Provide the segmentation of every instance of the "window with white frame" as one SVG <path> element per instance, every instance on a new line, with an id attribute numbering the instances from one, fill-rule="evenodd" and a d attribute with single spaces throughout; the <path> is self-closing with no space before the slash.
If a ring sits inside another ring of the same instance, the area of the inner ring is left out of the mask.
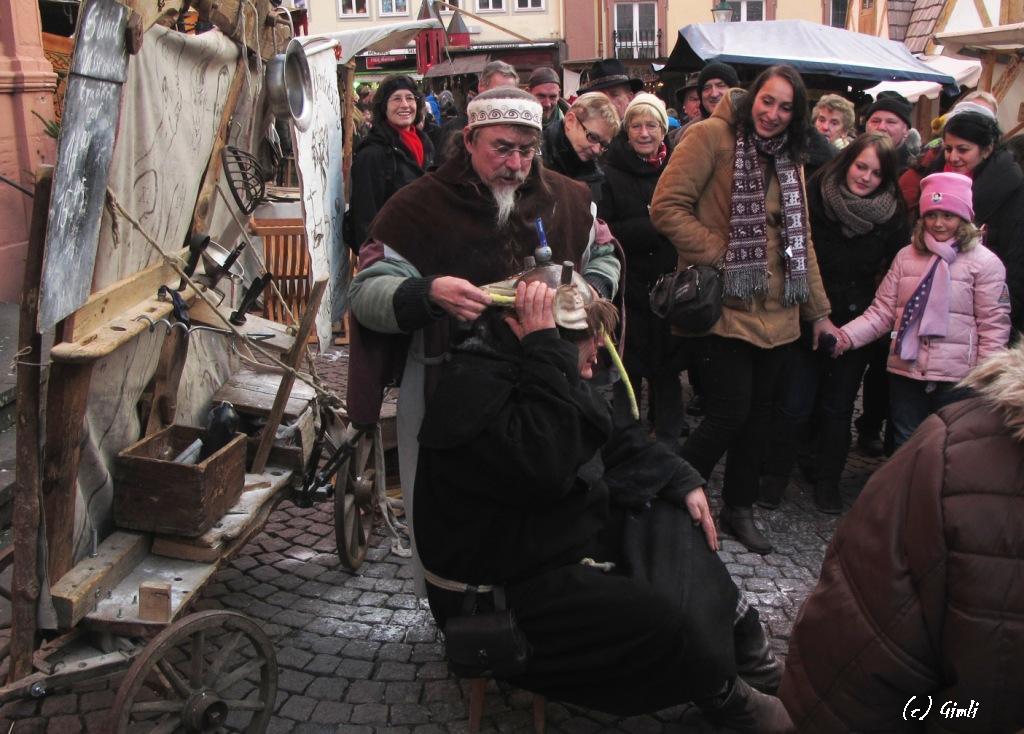
<path id="1" fill-rule="evenodd" d="M 409 11 L 408 0 L 379 0 L 379 16 L 408 16 Z"/>
<path id="2" fill-rule="evenodd" d="M 732 0 L 727 3 L 733 9 L 732 22 L 751 21 L 760 21 L 765 19 L 764 12 L 765 0 Z"/>
<path id="3" fill-rule="evenodd" d="M 338 14 L 339 18 L 356 17 L 363 17 L 368 16 L 367 4 L 367 0 L 337 0 Z"/>
<path id="4" fill-rule="evenodd" d="M 518 11 L 537 11 L 544 10 L 544 0 L 515 0 L 515 9 Z"/>
<path id="5" fill-rule="evenodd" d="M 615 23 L 614 34 L 615 56 L 621 59 L 654 58 L 658 57 L 657 2 L 620 2 L 615 4 L 614 23 Z"/>
<path id="6" fill-rule="evenodd" d="M 499 12 L 505 10 L 504 0 L 477 0 L 476 5 L 478 12 Z"/>

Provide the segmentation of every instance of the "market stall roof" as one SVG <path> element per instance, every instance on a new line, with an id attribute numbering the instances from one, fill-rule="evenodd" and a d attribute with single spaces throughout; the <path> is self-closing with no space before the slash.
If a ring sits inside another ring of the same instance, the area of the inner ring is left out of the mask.
<path id="1" fill-rule="evenodd" d="M 708 23 L 687 25 L 679 31 L 679 37 L 666 66 L 666 71 L 697 71 L 710 61 L 760 66 L 782 63 L 789 63 L 803 73 L 830 75 L 841 78 L 882 81 L 927 81 L 955 87 L 955 79 L 948 74 L 939 72 L 914 58 L 906 47 L 898 42 L 801 20 L 779 20 L 737 23 Z"/>
<path id="2" fill-rule="evenodd" d="M 411 43 L 419 32 L 433 28 L 443 29 L 443 25 L 436 19 L 380 24 L 370 27 L 320 34 L 299 39 L 306 45 L 314 39 L 335 40 L 340 42 L 342 52 L 338 63 L 347 63 L 354 56 L 365 51 L 385 51 L 406 46 Z"/>
<path id="3" fill-rule="evenodd" d="M 478 74 L 482 72 L 490 57 L 486 54 L 476 54 L 452 58 L 441 62 L 429 68 L 424 75 L 425 78 L 430 78 L 466 74 Z"/>
<path id="4" fill-rule="evenodd" d="M 960 49 L 967 47 L 989 51 L 1016 51 L 1024 47 L 1024 23 L 1017 23 L 985 28 L 946 32 L 935 34 L 934 38 L 935 42 L 943 46 L 943 53 L 957 53 Z"/>
<path id="5" fill-rule="evenodd" d="M 976 87 L 981 74 L 982 66 L 978 59 L 941 55 L 923 55 L 918 58 L 930 67 L 954 77 L 960 87 Z M 920 98 L 937 99 L 942 89 L 942 85 L 933 82 L 919 81 L 907 81 L 905 82 L 884 82 L 863 91 L 875 98 L 883 91 L 895 91 L 901 94 L 912 103 L 916 103 Z"/>

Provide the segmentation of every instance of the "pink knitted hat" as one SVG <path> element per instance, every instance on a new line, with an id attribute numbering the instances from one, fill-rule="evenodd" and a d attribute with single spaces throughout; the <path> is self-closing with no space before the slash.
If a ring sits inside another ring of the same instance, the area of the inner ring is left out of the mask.
<path id="1" fill-rule="evenodd" d="M 938 210 L 952 213 L 969 222 L 973 221 L 974 215 L 972 200 L 972 178 L 961 174 L 944 172 L 929 175 L 921 181 L 921 194 L 919 204 L 920 213 L 923 217 L 928 211 Z"/>

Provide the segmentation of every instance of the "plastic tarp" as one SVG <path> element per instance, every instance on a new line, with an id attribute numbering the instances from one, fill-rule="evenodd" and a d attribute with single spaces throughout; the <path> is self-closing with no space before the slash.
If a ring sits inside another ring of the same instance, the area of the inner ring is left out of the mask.
<path id="1" fill-rule="evenodd" d="M 925 81 L 955 87 L 955 78 L 918 61 L 902 43 L 801 20 L 781 20 L 752 22 L 691 24 L 682 28 L 666 68 L 670 71 L 694 71 L 711 61 L 760 66 L 782 63 L 789 63 L 803 73 L 824 74 L 843 78 L 882 81 Z"/>
<path id="2" fill-rule="evenodd" d="M 921 61 L 941 72 L 947 73 L 955 78 L 958 85 L 962 87 L 977 87 L 982 68 L 980 60 L 940 55 L 925 55 L 920 57 Z M 921 97 L 936 99 L 942 90 L 942 85 L 933 82 L 917 81 L 883 82 L 864 91 L 875 99 L 882 91 L 895 91 L 901 94 L 912 103 L 916 103 Z"/>
<path id="3" fill-rule="evenodd" d="M 398 48 L 403 48 L 413 41 L 419 32 L 432 28 L 444 28 L 437 18 L 396 23 L 380 24 L 370 27 L 320 34 L 301 39 L 306 46 L 314 39 L 339 40 L 341 49 L 339 63 L 346 63 L 358 54 L 367 51 L 383 52 Z"/>

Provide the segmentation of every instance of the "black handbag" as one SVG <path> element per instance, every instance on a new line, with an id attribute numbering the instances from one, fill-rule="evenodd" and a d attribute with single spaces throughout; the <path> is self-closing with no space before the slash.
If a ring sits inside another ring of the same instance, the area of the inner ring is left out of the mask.
<path id="1" fill-rule="evenodd" d="M 529 662 L 531 648 L 516 620 L 513 611 L 505 607 L 504 591 L 500 586 L 493 589 L 494 609 L 489 611 L 478 610 L 475 587 L 470 587 L 465 593 L 462 614 L 448 619 L 444 628 L 446 653 L 450 671 L 461 677 L 492 677 L 500 679 L 510 678 L 525 672 Z"/>
<path id="2" fill-rule="evenodd" d="M 665 320 L 682 333 L 695 336 L 705 334 L 718 322 L 722 312 L 723 284 L 721 271 L 713 266 L 693 265 L 684 269 L 662 275 L 650 291 L 649 300 L 652 313 Z"/>

